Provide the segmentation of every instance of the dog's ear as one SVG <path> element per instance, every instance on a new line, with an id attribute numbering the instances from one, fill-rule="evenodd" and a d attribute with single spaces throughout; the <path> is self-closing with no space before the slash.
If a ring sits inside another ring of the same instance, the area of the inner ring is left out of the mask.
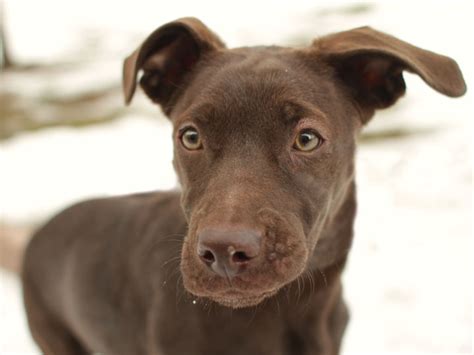
<path id="1" fill-rule="evenodd" d="M 405 84 L 403 76 L 404 70 L 418 74 L 427 84 L 440 93 L 452 97 L 462 96 L 467 89 L 461 72 L 456 62 L 450 58 L 416 47 L 396 38 L 368 27 L 362 27 L 326 36 L 314 41 L 309 51 L 334 68 L 339 78 L 359 105 L 363 113 L 363 121 L 366 122 L 373 116 L 375 109 L 385 108 L 394 104 L 405 92 Z"/>
<path id="2" fill-rule="evenodd" d="M 131 102 L 136 88 L 137 76 L 140 70 L 144 70 L 139 83 L 149 98 L 162 106 L 163 110 L 167 112 L 170 99 L 176 91 L 182 87 L 184 76 L 188 74 L 202 57 L 210 52 L 225 48 L 224 43 L 197 18 L 182 18 L 164 25 L 156 30 L 148 36 L 141 46 L 125 59 L 123 69 L 123 89 L 126 105 Z"/>

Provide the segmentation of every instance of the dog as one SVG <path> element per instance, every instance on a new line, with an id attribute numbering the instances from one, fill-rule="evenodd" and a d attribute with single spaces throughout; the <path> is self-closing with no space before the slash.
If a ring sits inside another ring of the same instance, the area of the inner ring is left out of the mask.
<path id="1" fill-rule="evenodd" d="M 405 93 L 404 70 L 417 74 L 433 89 L 452 98 L 461 96 L 467 91 L 460 69 L 453 59 L 419 48 L 366 26 L 318 38 L 307 48 L 257 47 L 227 49 L 221 39 L 196 18 L 182 18 L 159 27 L 124 61 L 123 88 L 126 103 L 130 104 L 138 83 L 152 102 L 157 103 L 173 123 L 174 165 L 182 191 L 144 193 L 81 202 L 61 212 L 36 233 L 26 249 L 22 273 L 25 306 L 32 335 L 43 352 L 49 355 L 109 354 L 120 355 L 297 355 L 338 354 L 349 314 L 342 296 L 341 275 L 351 246 L 356 209 L 354 162 L 357 135 L 378 109 L 390 107 Z"/>

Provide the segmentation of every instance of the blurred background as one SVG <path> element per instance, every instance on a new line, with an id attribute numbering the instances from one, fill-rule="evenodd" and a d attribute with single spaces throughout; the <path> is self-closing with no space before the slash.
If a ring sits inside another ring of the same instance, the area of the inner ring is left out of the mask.
<path id="1" fill-rule="evenodd" d="M 139 94 L 131 107 L 124 107 L 120 86 L 122 61 L 155 27 L 179 17 L 198 16 L 231 47 L 262 44 L 302 46 L 327 33 L 365 25 L 387 32 L 413 44 L 454 58 L 459 63 L 469 88 L 474 78 L 474 1 L 353 2 L 321 0 L 215 2 L 210 0 L 193 1 L 0 0 L 0 250 L 9 243 L 9 252 L 0 253 L 0 354 L 40 354 L 31 339 L 26 325 L 12 244 L 19 249 L 29 232 L 57 211 L 74 202 L 89 197 L 177 187 L 171 164 L 172 153 L 170 125 L 158 109 Z M 415 76 L 406 73 L 407 95 L 392 109 L 380 112 L 361 136 L 357 160 L 357 174 L 359 205 L 354 246 L 344 276 L 346 298 L 353 316 L 344 341 L 343 354 L 422 353 L 472 353 L 472 123 L 474 108 L 472 92 L 459 99 L 449 99 L 433 91 Z"/>

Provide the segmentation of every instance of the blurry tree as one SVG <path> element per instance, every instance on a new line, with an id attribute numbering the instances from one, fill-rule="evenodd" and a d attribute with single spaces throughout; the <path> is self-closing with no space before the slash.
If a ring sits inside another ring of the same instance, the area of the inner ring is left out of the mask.
<path id="1" fill-rule="evenodd" d="M 0 54 L 1 52 L 0 61 L 0 67 L 1 69 L 8 68 L 12 66 L 12 63 L 10 55 L 7 44 L 5 32 L 4 27 L 4 8 L 3 1 L 0 1 Z"/>
<path id="2" fill-rule="evenodd" d="M 83 76 L 77 73 L 83 73 L 92 77 L 96 69 L 84 60 L 73 63 L 65 61 L 45 63 L 19 63 L 14 61 L 9 50 L 5 19 L 6 17 L 4 1 L 0 0 L 0 141 L 10 138 L 21 132 L 30 131 L 35 131 L 47 128 L 61 126 L 78 127 L 107 122 L 120 118 L 126 112 L 123 107 L 119 81 L 103 82 L 92 80 L 85 86 Z M 69 90 L 65 90 L 65 78 L 71 78 L 66 85 Z M 80 82 L 76 89 L 70 89 L 76 87 L 76 82 Z"/>

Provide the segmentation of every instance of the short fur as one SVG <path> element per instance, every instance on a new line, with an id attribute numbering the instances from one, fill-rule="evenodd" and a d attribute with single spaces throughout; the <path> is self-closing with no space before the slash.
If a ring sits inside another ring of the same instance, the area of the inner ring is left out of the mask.
<path id="1" fill-rule="evenodd" d="M 321 37 L 307 48 L 257 47 L 227 49 L 221 40 L 196 18 L 184 18 L 159 27 L 124 63 L 124 93 L 127 104 L 133 98 L 138 74 L 143 71 L 140 83 L 146 94 L 162 108 L 174 126 L 174 165 L 182 188 L 180 192 L 154 192 L 82 202 L 63 211 L 38 231 L 27 248 L 23 270 L 24 297 L 31 331 L 40 348 L 48 355 L 110 354 L 199 355 L 293 355 L 338 354 L 348 315 L 342 296 L 341 274 L 351 246 L 356 208 L 354 173 L 354 157 L 357 135 L 377 110 L 393 105 L 405 92 L 404 69 L 419 74 L 425 82 L 440 93 L 454 97 L 463 95 L 466 89 L 460 70 L 452 59 L 419 48 L 367 27 Z M 232 277 L 222 277 L 205 264 L 197 251 L 204 235 L 209 230 L 220 231 L 214 239 L 232 233 L 240 238 L 249 230 L 259 238 L 258 255 L 245 262 L 245 269 Z M 301 130 L 317 131 L 323 144 L 309 152 L 297 151 L 293 143 Z M 186 150 L 181 141 L 185 127 L 196 127 L 202 139 L 202 149 Z"/>

